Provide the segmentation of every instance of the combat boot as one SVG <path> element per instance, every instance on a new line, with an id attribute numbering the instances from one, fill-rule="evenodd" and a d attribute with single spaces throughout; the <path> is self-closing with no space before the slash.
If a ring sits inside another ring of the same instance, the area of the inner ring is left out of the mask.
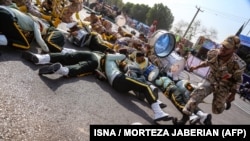
<path id="1" fill-rule="evenodd" d="M 189 116 L 184 114 L 183 115 L 182 119 L 178 120 L 178 118 L 176 118 L 176 117 L 172 119 L 173 124 L 176 125 L 185 125 L 189 118 Z"/>
<path id="2" fill-rule="evenodd" d="M 231 103 L 230 102 L 226 102 L 225 105 L 225 110 L 229 110 L 231 107 Z"/>
<path id="3" fill-rule="evenodd" d="M 46 74 L 53 74 L 57 72 L 59 70 L 61 70 L 59 69 L 63 67 L 62 66 L 60 63 L 56 63 L 54 64 L 40 68 L 39 71 L 39 75 Z"/>

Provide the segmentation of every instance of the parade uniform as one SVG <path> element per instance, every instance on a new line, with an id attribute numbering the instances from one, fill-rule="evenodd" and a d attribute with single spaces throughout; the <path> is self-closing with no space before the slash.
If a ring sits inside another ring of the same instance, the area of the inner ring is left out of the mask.
<path id="1" fill-rule="evenodd" d="M 97 53 L 86 51 L 77 51 L 77 52 L 62 54 L 64 53 L 50 53 L 50 62 L 53 63 L 60 62 L 62 65 L 63 66 L 68 68 L 69 70 L 67 76 L 72 77 L 82 76 L 90 74 L 94 72 L 94 70 L 100 68 L 100 63 L 99 65 L 100 58 L 105 54 L 101 53 Z"/>
<path id="2" fill-rule="evenodd" d="M 137 80 L 138 80 L 143 83 L 148 84 L 152 90 L 156 98 L 158 98 L 158 88 L 151 83 L 146 77 L 145 73 L 144 75 L 144 70 L 145 68 L 148 64 L 148 60 L 146 58 L 142 61 L 137 62 L 135 57 L 134 60 L 132 60 L 128 58 L 124 59 L 126 60 L 118 61 L 119 67 L 125 74 L 125 75 Z M 144 94 L 141 93 L 137 91 L 133 91 L 139 99 L 143 101 L 145 99 Z M 139 57 L 145 57 L 143 56 L 145 55 L 140 52 L 138 52 L 136 56 Z M 127 50 L 125 49 L 121 50 L 119 52 L 124 54 L 126 55 Z"/>
<path id="3" fill-rule="evenodd" d="M 197 123 L 199 120 L 202 125 L 208 125 L 212 124 L 211 119 L 211 114 L 204 113 L 200 108 L 196 107 L 196 108 L 193 115 L 190 115 L 190 116 L 182 112 L 183 109 L 190 98 L 190 93 L 198 86 L 196 86 L 192 84 L 187 80 L 179 80 L 176 84 L 173 80 L 166 76 L 162 76 L 155 80 L 156 87 L 157 85 L 162 91 L 165 96 L 171 100 L 171 101 L 174 105 L 182 114 L 182 118 L 179 120 L 176 118 L 173 119 L 173 123 L 179 125 L 184 125 L 189 120 L 192 125 Z"/>
<path id="4" fill-rule="evenodd" d="M 42 13 L 38 10 L 37 10 L 35 6 L 33 5 L 32 0 L 12 0 L 13 3 L 15 3 L 19 10 L 25 13 L 29 13 L 36 17 L 46 19 L 44 20 L 50 21 L 52 20 L 52 16 L 46 15 Z"/>
<path id="5" fill-rule="evenodd" d="M 0 14 L 1 18 L 6 22 L 0 22 L 0 34 L 2 34 L 6 37 L 7 41 L 7 42 L 6 46 L 17 47 L 15 48 L 25 49 L 29 49 L 30 47 L 30 43 L 32 42 L 33 38 L 35 38 L 38 44 L 42 49 L 45 52 L 60 52 L 64 43 L 65 38 L 63 34 L 59 31 L 52 27 L 48 24 L 36 17 L 29 14 L 26 14 L 18 10 L 19 9 L 12 8 L 5 6 L 0 6 Z"/>
<path id="6" fill-rule="evenodd" d="M 30 47 L 30 43 L 31 41 L 26 39 L 24 32 L 25 31 L 21 29 L 21 26 L 18 26 L 18 22 L 16 16 L 12 11 L 11 9 L 4 6 L 0 6 L 0 16 L 4 22 L 0 22 L 0 34 L 3 34 L 6 38 L 6 43 L 2 45 L 4 45 L 18 48 L 25 49 L 29 49 Z M 27 18 L 29 21 L 33 23 L 30 18 Z M 27 29 L 27 33 L 30 32 L 32 29 L 29 31 Z"/>
<path id="7" fill-rule="evenodd" d="M 113 88 L 119 92 L 123 92 L 121 93 L 127 92 L 131 90 L 140 92 L 144 94 L 146 99 L 151 106 L 151 107 L 155 114 L 154 119 L 156 121 L 166 118 L 169 118 L 169 114 L 163 112 L 160 107 L 157 101 L 158 98 L 153 94 L 152 89 L 151 89 L 149 84 L 144 83 L 140 81 L 127 76 L 127 75 L 124 74 L 119 68 L 116 61 L 120 61 L 125 59 L 127 57 L 123 54 L 122 54 L 116 53 L 118 54 L 108 54 L 102 59 L 101 60 L 101 67 L 102 69 L 105 73 L 107 77 L 109 83 Z"/>
<path id="8" fill-rule="evenodd" d="M 89 35 L 88 41 L 89 40 L 90 40 L 90 44 L 89 44 L 88 48 L 93 51 L 99 51 L 104 52 L 108 50 L 106 49 L 110 49 L 113 50 L 113 44 L 112 44 L 108 42 L 103 40 L 100 34 L 99 34 L 95 32 L 91 32 Z"/>
<path id="9" fill-rule="evenodd" d="M 43 37 L 46 43 L 47 44 L 50 51 L 51 52 L 61 52 L 63 49 L 64 43 L 65 45 L 65 39 L 66 41 L 65 37 L 61 31 L 60 31 L 56 28 L 52 26 L 50 26 L 47 30 L 46 34 Z"/>
<path id="10" fill-rule="evenodd" d="M 71 49 L 65 52 L 65 48 L 62 52 L 58 53 L 40 54 L 36 54 L 29 52 L 25 52 L 22 54 L 23 58 L 33 62 L 33 63 L 41 65 L 42 64 L 51 64 L 52 62 L 52 65 L 43 67 L 39 70 L 39 74 L 58 74 L 69 77 L 76 77 L 88 75 L 93 73 L 96 69 L 100 70 L 100 60 L 103 55 L 104 57 L 104 53 L 98 52 L 83 51 L 79 51 Z"/>
<path id="11" fill-rule="evenodd" d="M 103 53 L 96 52 L 84 51 L 68 50 L 72 52 L 67 52 L 44 54 L 36 54 L 29 52 L 23 52 L 22 57 L 36 64 L 44 64 L 55 63 L 49 66 L 45 66 L 39 69 L 39 75 L 50 74 L 60 74 L 64 76 L 70 76 L 68 77 L 79 76 L 83 76 L 91 73 L 96 72 L 96 70 L 104 71 L 107 79 L 110 85 L 116 90 L 120 92 L 127 92 L 131 90 L 138 91 L 144 93 L 145 97 L 150 105 L 154 113 L 154 121 L 165 120 L 169 120 L 173 118 L 168 114 L 162 111 L 160 104 L 157 100 L 158 100 L 153 93 L 149 85 L 146 84 L 135 79 L 129 77 L 122 73 L 119 68 L 116 61 L 118 60 L 122 60 L 126 58 L 126 56 L 122 54 L 108 54 L 104 55 Z"/>
<path id="12" fill-rule="evenodd" d="M 85 27 L 79 27 L 77 22 L 76 22 L 72 24 L 69 29 L 70 35 L 68 38 L 69 42 L 73 43 L 74 44 L 78 47 L 83 48 L 85 47 L 90 49 L 92 51 L 97 51 L 104 52 L 108 50 L 113 50 L 113 44 L 112 44 L 108 42 L 103 40 L 101 35 L 96 32 L 91 32 L 88 28 L 84 26 Z"/>

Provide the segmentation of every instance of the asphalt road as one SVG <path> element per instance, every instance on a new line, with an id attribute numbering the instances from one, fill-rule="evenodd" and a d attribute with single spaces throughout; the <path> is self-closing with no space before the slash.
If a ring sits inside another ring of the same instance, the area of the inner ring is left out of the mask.
<path id="1" fill-rule="evenodd" d="M 129 125 L 135 122 L 139 122 L 148 125 L 155 125 L 152 119 L 153 113 L 149 105 L 145 102 L 138 100 L 132 93 L 124 94 L 119 93 L 112 89 L 107 82 L 99 81 L 95 76 L 91 75 L 83 77 L 73 78 L 67 78 L 56 75 L 52 75 L 38 76 L 38 69 L 42 66 L 37 66 L 21 58 L 22 50 L 15 50 L 5 47 L 0 47 L 0 125 L 0 141 L 11 140 L 23 140 L 32 141 L 36 140 L 51 141 L 65 140 L 80 141 L 89 141 L 89 127 L 94 124 L 109 125 Z M 232 105 L 231 109 L 219 115 L 212 114 L 212 121 L 214 125 L 250 125 L 250 103 L 241 99 L 240 100 L 238 94 Z M 172 115 L 180 118 L 182 116 L 169 100 L 160 92 L 158 98 L 168 106 L 162 110 Z M 200 107 L 211 114 L 211 95 L 204 100 L 208 103 L 200 104 Z M 202 80 L 201 78 L 193 74 L 190 74 L 194 84 Z M 40 51 L 35 43 L 32 46 L 31 51 L 36 52 Z M 172 121 L 159 122 L 164 125 L 172 125 Z M 65 47 L 76 48 L 67 43 Z M 187 71 L 183 75 L 185 78 Z"/>
<path id="2" fill-rule="evenodd" d="M 107 82 L 99 81 L 95 76 L 91 75 L 83 77 L 73 78 L 67 78 L 56 75 L 52 75 L 38 76 L 38 69 L 42 66 L 37 66 L 21 58 L 21 54 L 22 50 L 17 50 L 1 47 L 0 66 L 1 73 L 0 74 L 0 139 L 21 140 L 89 140 L 89 126 L 92 124 L 117 124 L 121 125 L 126 124 L 131 124 L 135 122 L 139 122 L 143 124 L 152 125 L 156 124 L 152 121 L 153 113 L 149 105 L 145 102 L 138 100 L 132 93 L 128 94 L 121 94 L 112 89 Z M 219 115 L 213 115 L 212 121 L 214 125 L 243 125 L 250 124 L 250 103 L 241 99 L 240 100 L 238 94 L 232 105 L 231 109 Z M 163 111 L 180 118 L 181 115 L 168 99 L 160 92 L 159 99 L 168 105 Z M 208 103 L 199 105 L 204 110 L 211 113 L 211 95 L 204 100 Z M 193 83 L 201 82 L 202 78 L 190 73 Z M 36 52 L 39 51 L 34 43 L 30 51 Z M 159 122 L 164 125 L 172 125 L 171 121 Z M 68 43 L 67 47 L 75 48 Z M 185 71 L 182 77 L 188 74 Z"/>

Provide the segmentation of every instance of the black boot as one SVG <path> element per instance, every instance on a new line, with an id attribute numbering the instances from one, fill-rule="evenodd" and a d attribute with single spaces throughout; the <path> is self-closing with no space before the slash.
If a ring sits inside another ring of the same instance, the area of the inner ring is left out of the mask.
<path id="1" fill-rule="evenodd" d="M 225 110 L 229 110 L 231 107 L 231 103 L 230 102 L 226 102 L 225 106 Z"/>
<path id="2" fill-rule="evenodd" d="M 177 120 L 179 119 L 175 117 L 172 119 L 173 124 L 176 125 L 185 125 L 185 122 L 181 120 Z"/>
<path id="3" fill-rule="evenodd" d="M 189 120 L 189 116 L 187 115 L 183 115 L 182 119 L 178 120 L 179 119 L 175 117 L 175 119 L 174 117 L 172 121 L 174 125 L 185 125 L 188 120 Z"/>
<path id="4" fill-rule="evenodd" d="M 52 74 L 59 70 L 62 66 L 60 63 L 56 63 L 49 66 L 46 66 L 39 69 L 39 75 L 46 74 Z"/>
<path id="5" fill-rule="evenodd" d="M 29 51 L 26 51 L 22 53 L 22 58 L 27 59 L 25 60 L 31 61 L 31 62 L 36 64 L 37 62 L 38 64 L 39 60 L 35 54 Z"/>

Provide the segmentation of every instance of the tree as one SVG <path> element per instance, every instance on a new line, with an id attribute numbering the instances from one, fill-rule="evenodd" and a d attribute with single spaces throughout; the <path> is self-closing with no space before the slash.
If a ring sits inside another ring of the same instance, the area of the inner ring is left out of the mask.
<path id="1" fill-rule="evenodd" d="M 122 9 L 123 13 L 131 17 L 133 17 L 132 10 L 131 10 L 134 5 L 135 4 L 129 2 L 124 5 L 123 6 L 121 9 Z"/>
<path id="2" fill-rule="evenodd" d="M 211 40 L 215 40 L 217 39 L 217 35 L 218 33 L 216 29 L 212 28 L 208 29 L 208 28 L 204 26 L 203 27 L 201 22 L 200 20 L 196 20 L 196 22 L 195 20 L 189 29 L 187 33 L 186 39 L 187 38 L 189 40 L 197 39 L 198 37 L 203 36 L 206 38 L 210 39 Z M 189 24 L 189 23 L 182 20 L 180 21 L 176 24 L 174 26 L 172 29 L 173 32 L 178 35 L 183 35 L 183 34 L 186 30 Z"/>
<path id="3" fill-rule="evenodd" d="M 131 9 L 132 14 L 133 13 L 134 20 L 135 18 L 136 20 L 144 23 L 146 22 L 146 18 L 147 18 L 145 13 L 149 13 L 148 12 L 150 9 L 150 7 L 146 5 L 142 4 L 138 4 L 134 5 Z"/>
<path id="4" fill-rule="evenodd" d="M 114 5 L 120 8 L 124 6 L 122 5 L 124 5 L 122 0 L 106 0 L 106 4 L 107 2 L 110 6 Z"/>
<path id="5" fill-rule="evenodd" d="M 172 28 L 172 24 L 174 20 L 174 16 L 172 14 L 170 9 L 166 6 L 164 6 L 161 2 L 160 4 L 156 4 L 148 11 L 147 16 L 147 22 L 145 22 L 149 25 L 155 20 L 159 21 L 158 22 L 157 29 L 164 29 L 168 31 L 169 30 Z"/>
<path id="6" fill-rule="evenodd" d="M 182 20 L 180 21 L 174 25 L 174 28 L 173 26 L 172 30 L 176 35 L 183 35 L 184 33 L 184 32 L 188 26 L 188 23 Z"/>

